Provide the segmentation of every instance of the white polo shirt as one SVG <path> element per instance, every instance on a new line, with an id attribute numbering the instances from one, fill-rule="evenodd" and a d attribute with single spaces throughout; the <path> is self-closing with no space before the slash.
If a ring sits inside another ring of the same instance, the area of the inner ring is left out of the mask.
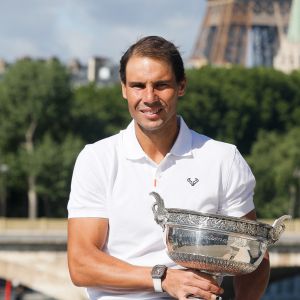
<path id="1" fill-rule="evenodd" d="M 109 218 L 109 237 L 104 251 L 109 254 L 132 264 L 146 266 L 153 266 L 157 264 L 164 264 L 170 267 L 174 265 L 166 253 L 163 238 L 162 228 L 155 223 L 151 207 L 155 199 L 148 194 L 152 191 L 158 192 L 164 200 L 165 208 L 179 208 L 226 215 L 240 217 L 254 209 L 253 198 L 253 192 L 255 185 L 255 179 L 249 167 L 234 145 L 216 141 L 189 129 L 182 118 L 180 118 L 180 132 L 171 150 L 159 164 L 152 161 L 143 151 L 136 138 L 133 121 L 123 130 L 118 134 L 86 146 L 78 156 L 74 169 L 68 206 L 69 218 L 92 217 Z M 89 299 L 169 299 L 162 297 L 168 295 L 148 292 L 128 294 L 116 294 L 96 288 L 88 288 Z"/>

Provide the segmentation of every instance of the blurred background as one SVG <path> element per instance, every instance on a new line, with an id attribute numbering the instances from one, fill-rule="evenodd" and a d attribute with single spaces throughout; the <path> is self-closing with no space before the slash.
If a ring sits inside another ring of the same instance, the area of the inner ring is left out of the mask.
<path id="1" fill-rule="evenodd" d="M 256 177 L 255 202 L 259 219 L 272 224 L 273 220 L 283 214 L 289 214 L 293 217 L 280 241 L 270 249 L 272 271 L 269 285 L 263 300 L 300 300 L 300 63 L 300 0 L 185 0 L 103 1 L 85 0 L 26 0 L 1 0 L 0 19 L 0 299 L 13 300 L 85 299 L 84 289 L 74 287 L 69 280 L 66 258 L 66 209 L 73 166 L 77 155 L 84 145 L 116 133 L 127 125 L 130 119 L 125 102 L 122 98 L 118 75 L 118 62 L 123 52 L 139 38 L 148 35 L 160 35 L 174 42 L 182 53 L 187 70 L 188 88 L 186 95 L 179 103 L 179 111 L 190 127 L 213 138 L 236 144 L 250 165 Z M 224 282 L 226 293 L 224 299 L 233 299 L 232 283 L 229 277 Z"/>

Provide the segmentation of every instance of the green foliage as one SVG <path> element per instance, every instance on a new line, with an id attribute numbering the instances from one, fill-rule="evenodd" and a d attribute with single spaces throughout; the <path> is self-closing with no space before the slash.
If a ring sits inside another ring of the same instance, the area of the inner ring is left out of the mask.
<path id="1" fill-rule="evenodd" d="M 295 171 L 300 169 L 300 127 L 296 127 L 283 134 L 279 134 L 275 132 L 260 131 L 257 142 L 253 145 L 251 153 L 248 158 L 248 161 L 251 166 L 253 171 L 257 178 L 256 195 L 255 199 L 258 209 L 259 216 L 265 217 L 272 217 L 292 212 L 294 208 L 290 198 L 290 190 L 292 186 L 297 187 L 299 195 L 299 180 L 295 176 Z"/>
<path id="2" fill-rule="evenodd" d="M 199 70 L 190 70 L 187 72 L 188 82 L 188 89 L 186 94 L 183 99 L 179 102 L 179 110 L 192 128 L 211 137 L 236 144 L 242 153 L 249 153 L 253 142 L 254 142 L 260 129 L 273 130 L 280 132 L 284 132 L 290 128 L 300 125 L 300 81 L 299 74 L 296 73 L 291 76 L 282 73 L 271 69 L 261 68 L 246 69 L 239 67 L 235 67 L 230 69 L 220 68 L 205 67 Z"/>
<path id="3" fill-rule="evenodd" d="M 70 186 L 71 179 L 71 175 L 76 156 L 83 147 L 83 143 L 81 139 L 71 134 L 67 134 L 63 142 L 59 144 L 54 141 L 49 135 L 46 135 L 37 147 L 35 156 L 40 167 L 39 178 L 37 189 L 41 199 L 45 216 L 50 217 L 66 217 L 66 209 Z"/>
<path id="4" fill-rule="evenodd" d="M 65 69 L 59 62 L 55 60 L 48 62 L 25 59 L 19 61 L 10 68 L 3 79 L 1 91 L 1 108 L 0 113 L 3 117 L 1 120 L 1 131 L 8 133 L 13 132 L 13 134 L 3 134 L 6 142 L 6 147 L 15 147 L 15 144 L 24 141 L 24 136 L 30 123 L 34 122 L 38 124 L 36 129 L 35 138 L 39 138 L 47 131 L 51 131 L 51 134 L 59 139 L 63 138 L 59 129 L 62 127 L 68 127 L 68 111 L 70 106 L 71 96 L 70 81 L 69 76 Z"/>
<path id="5" fill-rule="evenodd" d="M 0 150 L 0 163 L 5 163 L 9 168 L 6 177 L 9 210 L 8 215 L 14 216 L 15 212 L 11 209 L 18 201 L 15 195 L 26 201 L 26 195 L 29 188 L 29 176 L 33 177 L 37 183 L 32 188 L 40 199 L 47 199 L 45 206 L 49 207 L 52 201 L 57 207 L 66 202 L 67 195 L 66 188 L 69 184 L 71 171 L 77 154 L 83 143 L 79 137 L 71 136 L 71 116 L 70 112 L 72 96 L 69 76 L 64 66 L 57 59 L 47 62 L 25 59 L 19 61 L 9 69 L 0 85 L 0 135 L 1 139 Z M 47 212 L 48 215 L 64 215 L 60 209 Z M 26 205 L 20 203 L 23 208 L 21 216 L 26 216 Z M 45 215 L 45 210 L 39 214 Z M 40 201 L 40 209 L 43 203 Z"/>
<path id="6" fill-rule="evenodd" d="M 120 85 L 116 86 L 100 88 L 93 84 L 92 84 L 78 88 L 75 92 L 74 102 L 72 108 L 72 115 L 74 119 L 74 126 L 73 131 L 80 135 L 82 139 L 89 143 L 90 143 L 117 133 L 119 130 L 124 128 L 129 123 L 130 117 L 127 107 L 127 102 L 122 98 Z"/>
<path id="7" fill-rule="evenodd" d="M 84 144 L 93 142 L 116 133 L 127 125 L 131 119 L 127 107 L 127 102 L 122 98 L 120 85 L 102 88 L 92 84 L 72 89 L 68 72 L 59 61 L 44 62 L 24 59 L 14 64 L 0 82 L 0 164 L 9 165 L 9 171 L 4 175 L 0 173 L 0 181 L 6 185 L 8 197 L 8 216 L 27 216 L 27 196 L 29 175 L 37 179 L 35 188 L 39 199 L 39 216 L 57 217 L 66 215 L 66 205 L 68 197 L 73 166 L 77 155 Z M 257 181 L 255 199 L 259 217 L 276 217 L 291 210 L 290 191 L 291 186 L 297 187 L 296 193 L 300 198 L 300 181 L 293 175 L 300 165 L 300 72 L 295 72 L 289 75 L 270 69 L 260 68 L 247 69 L 239 67 L 229 68 L 213 68 L 208 66 L 198 70 L 187 70 L 188 88 L 185 96 L 178 103 L 179 112 L 191 128 L 216 139 L 234 143 L 246 157 L 252 168 Z"/>

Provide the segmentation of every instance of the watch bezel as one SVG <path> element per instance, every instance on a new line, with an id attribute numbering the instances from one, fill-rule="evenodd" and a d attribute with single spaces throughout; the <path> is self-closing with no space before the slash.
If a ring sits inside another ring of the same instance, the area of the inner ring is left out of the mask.
<path id="1" fill-rule="evenodd" d="M 162 279 L 164 276 L 167 270 L 167 267 L 164 265 L 155 265 L 152 269 L 151 274 L 152 278 L 158 279 Z"/>

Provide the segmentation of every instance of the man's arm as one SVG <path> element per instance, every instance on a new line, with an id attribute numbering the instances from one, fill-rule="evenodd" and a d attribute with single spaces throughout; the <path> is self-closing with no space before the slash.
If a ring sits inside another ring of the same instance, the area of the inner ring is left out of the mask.
<path id="1" fill-rule="evenodd" d="M 147 268 L 134 266 L 104 253 L 102 249 L 106 241 L 108 230 L 108 220 L 103 218 L 73 218 L 68 220 L 68 262 L 71 279 L 75 285 L 87 287 L 96 286 L 100 286 L 104 288 L 132 289 L 139 290 L 152 290 L 151 268 Z"/>
<path id="2" fill-rule="evenodd" d="M 78 286 L 91 287 L 98 287 L 118 291 L 124 290 L 129 292 L 132 291 L 153 291 L 153 282 L 151 276 L 151 267 L 147 267 L 135 266 L 111 256 L 105 253 L 101 250 L 105 244 L 108 232 L 108 220 L 103 218 L 71 218 L 68 222 L 68 261 L 71 278 L 74 284 Z M 213 295 L 223 292 L 218 285 L 210 276 L 201 274 L 192 270 L 182 270 L 168 269 L 167 274 L 163 282 L 163 289 L 175 298 L 182 300 L 187 299 L 187 296 L 193 294 L 201 297 L 204 299 L 216 299 Z"/>
<path id="3" fill-rule="evenodd" d="M 267 286 L 269 281 L 270 269 L 270 265 L 268 252 L 267 251 L 261 263 L 255 271 L 246 275 L 238 276 L 234 276 L 234 280 L 235 300 L 260 300 Z M 255 209 L 243 217 L 252 220 L 256 220 L 256 216 Z"/>

